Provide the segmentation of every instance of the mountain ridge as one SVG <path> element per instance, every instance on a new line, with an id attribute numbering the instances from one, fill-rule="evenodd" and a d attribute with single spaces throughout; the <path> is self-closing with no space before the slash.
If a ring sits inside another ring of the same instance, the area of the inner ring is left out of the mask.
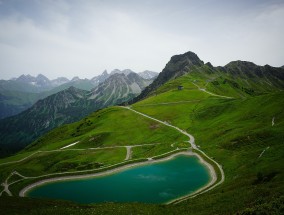
<path id="1" fill-rule="evenodd" d="M 272 67 L 268 65 L 263 66 L 259 66 L 251 62 L 245 61 L 233 61 L 229 63 L 224 66 L 213 67 L 211 63 L 209 62 L 205 64 L 195 53 L 189 51 L 185 53 L 180 55 L 176 55 L 172 57 L 163 70 L 153 82 L 152 84 L 151 84 L 143 90 L 141 94 L 132 100 L 131 103 L 134 103 L 143 99 L 154 93 L 157 89 L 168 81 L 189 73 L 193 71 L 197 72 L 205 70 L 207 74 L 213 73 L 221 75 L 225 74 L 231 79 L 230 82 L 231 83 L 235 82 L 234 77 L 243 78 L 243 79 L 250 78 L 254 80 L 259 79 L 262 83 L 266 82 L 267 85 L 276 86 L 284 89 L 284 71 L 282 67 Z M 243 82 L 244 86 L 237 86 L 240 87 L 246 87 Z M 248 90 L 254 90 L 253 88 Z"/>
<path id="2" fill-rule="evenodd" d="M 112 74 L 108 74 L 106 70 L 101 74 L 96 76 L 90 79 L 80 79 L 78 76 L 74 77 L 70 80 L 64 77 L 59 77 L 55 79 L 51 80 L 39 73 L 36 77 L 29 75 L 22 75 L 17 78 L 15 78 L 8 80 L 0 80 L 0 119 L 11 116 L 15 115 L 23 111 L 32 106 L 35 102 L 48 96 L 54 94 L 71 86 L 81 89 L 86 90 L 91 90 L 107 79 Z M 147 79 L 151 80 L 155 77 L 150 75 Z M 133 70 L 121 70 L 128 73 Z M 117 71 L 121 72 L 120 70 Z"/>
<path id="3" fill-rule="evenodd" d="M 170 60 L 162 71 L 153 82 L 152 84 L 151 84 L 147 87 L 145 89 L 139 96 L 135 98 L 132 102 L 135 102 L 140 100 L 144 98 L 151 92 L 152 92 L 160 86 L 170 80 L 177 77 L 181 76 L 186 73 L 185 68 L 189 69 L 193 66 L 195 65 L 199 66 L 204 65 L 203 61 L 200 60 L 198 56 L 194 53 L 190 51 L 183 54 L 177 55 L 172 56 Z"/>

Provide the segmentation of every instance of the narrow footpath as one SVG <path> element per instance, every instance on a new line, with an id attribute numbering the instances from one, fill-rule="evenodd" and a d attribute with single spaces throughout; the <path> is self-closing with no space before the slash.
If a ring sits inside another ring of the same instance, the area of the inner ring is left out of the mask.
<path id="1" fill-rule="evenodd" d="M 188 141 L 193 149 L 197 151 L 204 156 L 218 167 L 219 170 L 221 175 L 221 180 L 217 183 L 212 186 L 208 187 L 204 187 L 206 188 L 199 191 L 201 192 L 196 193 L 193 195 L 189 195 L 179 199 L 175 201 L 169 202 L 169 204 L 176 204 L 186 200 L 186 199 L 194 197 L 209 191 L 223 183 L 225 179 L 225 175 L 221 165 L 211 158 L 204 152 L 201 150 L 196 146 L 194 137 L 192 135 L 181 129 L 166 122 L 164 122 L 155 118 L 152 117 L 145 114 L 132 109 L 132 108 L 128 106 L 126 107 L 121 107 L 127 109 L 145 117 L 153 120 L 165 125 L 169 127 L 171 127 L 177 130 L 184 135 L 187 135 L 185 136 L 189 137 L 189 141 Z M 217 176 L 216 172 L 215 173 Z"/>
<path id="2" fill-rule="evenodd" d="M 210 95 L 223 98 L 229 99 L 233 99 L 233 97 L 224 96 L 216 94 L 213 93 L 206 90 L 207 89 L 202 88 L 193 82 L 191 83 L 194 84 L 199 90 L 204 92 Z"/>

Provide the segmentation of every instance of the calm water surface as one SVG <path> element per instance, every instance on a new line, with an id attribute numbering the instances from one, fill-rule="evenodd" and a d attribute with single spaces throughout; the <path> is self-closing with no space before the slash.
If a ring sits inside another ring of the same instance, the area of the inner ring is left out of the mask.
<path id="1" fill-rule="evenodd" d="M 198 158 L 194 156 L 189 156 L 181 155 L 170 160 L 158 163 L 147 165 L 134 167 L 114 174 L 101 177 L 54 182 L 35 188 L 28 193 L 28 196 L 33 197 L 39 197 L 69 200 L 81 203 L 114 202 L 134 202 L 157 203 L 164 203 L 166 202 L 193 192 L 206 184 L 210 181 L 210 175 L 207 168 L 199 162 Z"/>

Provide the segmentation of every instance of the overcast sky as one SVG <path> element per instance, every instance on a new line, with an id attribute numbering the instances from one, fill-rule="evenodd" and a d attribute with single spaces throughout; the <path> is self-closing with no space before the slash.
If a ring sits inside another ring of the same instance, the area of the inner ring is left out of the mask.
<path id="1" fill-rule="evenodd" d="M 36 75 L 41 73 L 52 79 L 63 76 L 70 78 L 77 75 L 81 78 L 91 78 L 103 72 L 103 70 L 124 69 L 128 68 L 138 72 L 149 70 L 160 72 L 169 60 L 171 56 L 193 50 L 205 63 L 209 61 L 215 66 L 222 66 L 234 60 L 242 60 L 251 61 L 259 65 L 265 65 L 280 66 L 284 65 L 284 0 L 154 0 L 30 0 L 0 0 L 0 79 L 7 79 L 24 74 Z"/>

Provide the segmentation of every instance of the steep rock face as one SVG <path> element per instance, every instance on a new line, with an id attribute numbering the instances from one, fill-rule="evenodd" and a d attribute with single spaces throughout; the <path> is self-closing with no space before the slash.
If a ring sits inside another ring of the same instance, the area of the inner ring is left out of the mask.
<path id="1" fill-rule="evenodd" d="M 117 74 L 125 74 L 126 76 L 131 73 L 135 73 L 135 72 L 129 69 L 119 70 L 120 69 L 117 69 L 113 70 L 110 74 L 110 75 Z"/>
<path id="2" fill-rule="evenodd" d="M 145 70 L 145 71 L 138 73 L 138 75 L 145 79 L 152 79 L 156 77 L 156 75 L 157 77 L 159 73 L 151 71 Z"/>
<path id="3" fill-rule="evenodd" d="M 115 73 L 108 78 L 105 82 L 101 83 L 98 87 L 94 88 L 90 94 L 89 95 L 89 99 L 92 100 L 96 101 L 96 103 L 99 103 L 105 106 L 111 105 L 127 101 L 131 98 L 135 97 L 136 96 L 147 86 L 152 82 L 150 80 L 146 80 L 142 78 L 138 75 L 135 73 L 131 72 L 126 75 L 123 73 Z"/>
<path id="4" fill-rule="evenodd" d="M 93 78 L 91 80 L 94 85 L 94 87 L 98 85 L 103 82 L 110 76 L 106 70 L 100 75 L 96 76 Z"/>
<path id="5" fill-rule="evenodd" d="M 244 78 L 244 79 L 248 78 L 252 80 L 259 81 L 265 81 L 269 84 L 271 85 L 275 85 L 277 87 L 284 87 L 283 85 L 284 75 L 283 68 L 278 68 L 267 65 L 263 66 L 259 66 L 251 62 L 243 61 L 233 61 L 228 64 L 222 68 L 221 69 L 234 77 L 239 78 Z"/>
<path id="6" fill-rule="evenodd" d="M 195 53 L 191 52 L 188 52 L 180 55 L 176 55 L 172 57 L 163 70 L 153 82 L 153 83 L 146 87 L 144 91 L 137 97 L 132 101 L 135 102 L 147 97 L 149 94 L 159 87 L 165 83 L 170 80 L 181 76 L 185 74 L 186 73 L 190 72 L 191 67 L 196 66 L 200 66 L 204 65 L 204 64 Z"/>

